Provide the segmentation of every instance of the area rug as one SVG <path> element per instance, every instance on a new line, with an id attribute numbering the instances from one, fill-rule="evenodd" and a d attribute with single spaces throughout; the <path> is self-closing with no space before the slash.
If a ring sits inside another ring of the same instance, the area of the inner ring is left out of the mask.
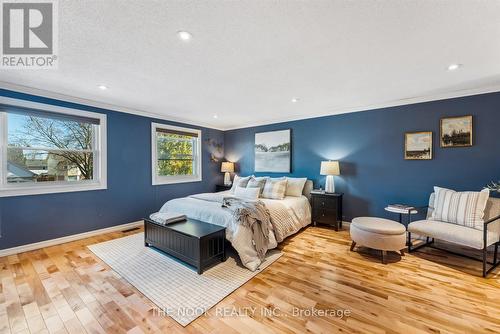
<path id="1" fill-rule="evenodd" d="M 158 314 L 170 316 L 183 326 L 187 325 L 219 302 L 228 295 L 275 261 L 283 254 L 278 251 L 270 251 L 258 270 L 253 272 L 242 266 L 236 254 L 229 253 L 227 260 L 212 267 L 200 275 L 192 268 L 160 251 L 144 246 L 144 233 L 139 233 L 133 235 L 88 246 L 90 250 L 154 303 L 158 306 Z"/>

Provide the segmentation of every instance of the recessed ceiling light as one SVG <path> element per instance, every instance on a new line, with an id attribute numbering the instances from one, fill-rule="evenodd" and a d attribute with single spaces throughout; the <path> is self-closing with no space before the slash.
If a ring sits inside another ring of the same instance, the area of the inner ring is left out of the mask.
<path id="1" fill-rule="evenodd" d="M 214 114 L 216 115 L 213 115 L 213 118 L 216 119 L 218 118 L 218 115 Z"/>
<path id="2" fill-rule="evenodd" d="M 188 41 L 192 39 L 192 34 L 186 31 L 178 31 L 177 34 L 178 38 L 184 41 Z"/>
<path id="3" fill-rule="evenodd" d="M 292 98 L 291 101 L 293 103 L 297 103 L 299 100 L 299 98 Z"/>
<path id="4" fill-rule="evenodd" d="M 451 64 L 448 66 L 448 70 L 450 71 L 453 71 L 458 69 L 463 66 L 462 64 L 454 63 L 455 64 Z"/>
<path id="5" fill-rule="evenodd" d="M 107 90 L 108 88 L 108 87 L 104 85 L 100 85 L 97 87 L 101 90 Z"/>

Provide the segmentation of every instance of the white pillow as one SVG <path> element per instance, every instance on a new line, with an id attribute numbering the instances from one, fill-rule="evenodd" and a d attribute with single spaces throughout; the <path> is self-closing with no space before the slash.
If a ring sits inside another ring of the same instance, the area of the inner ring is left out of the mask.
<path id="1" fill-rule="evenodd" d="M 489 196 L 489 190 L 485 189 L 480 192 L 474 192 L 470 191 L 464 192 L 457 192 L 446 188 L 434 187 L 435 196 L 434 205 L 434 210 L 432 214 L 432 220 L 436 220 L 460 225 L 481 230 L 483 230 L 484 226 L 483 216 Z"/>
<path id="2" fill-rule="evenodd" d="M 286 177 L 287 181 L 286 197 L 287 196 L 291 196 L 300 197 L 302 194 L 307 178 L 294 178 Z"/>
<path id="3" fill-rule="evenodd" d="M 257 200 L 260 194 L 260 189 L 259 187 L 249 188 L 245 188 L 237 185 L 234 194 L 234 196 L 242 199 L 253 200 Z"/>
<path id="4" fill-rule="evenodd" d="M 232 186 L 230 190 L 230 192 L 234 194 L 235 190 L 237 186 L 246 187 L 248 182 L 253 175 L 252 176 L 242 177 L 235 175 L 234 178 Z"/>

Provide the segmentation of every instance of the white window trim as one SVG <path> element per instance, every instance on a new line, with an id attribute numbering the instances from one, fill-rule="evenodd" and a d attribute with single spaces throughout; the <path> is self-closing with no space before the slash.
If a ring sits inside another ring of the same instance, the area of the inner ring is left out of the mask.
<path id="1" fill-rule="evenodd" d="M 98 156 L 95 157 L 94 180 L 90 181 L 69 181 L 45 183 L 27 184 L 7 184 L 5 175 L 4 174 L 7 170 L 7 151 L 8 137 L 7 118 L 5 114 L 0 112 L 0 128 L 2 135 L 0 139 L 0 197 L 46 194 L 107 189 L 107 127 L 105 114 L 91 112 L 75 109 L 16 99 L 0 96 L 0 104 L 5 104 L 20 107 L 36 109 L 69 115 L 99 119 L 100 123 L 96 136 Z"/>
<path id="2" fill-rule="evenodd" d="M 152 185 L 160 185 L 181 183 L 196 182 L 202 181 L 202 134 L 201 130 L 175 126 L 159 123 L 152 122 L 151 127 L 152 169 Z M 196 154 L 198 158 L 195 168 L 197 174 L 190 176 L 158 176 L 157 163 L 157 150 L 156 129 L 163 129 L 189 132 L 198 134 L 198 143 L 196 146 Z"/>

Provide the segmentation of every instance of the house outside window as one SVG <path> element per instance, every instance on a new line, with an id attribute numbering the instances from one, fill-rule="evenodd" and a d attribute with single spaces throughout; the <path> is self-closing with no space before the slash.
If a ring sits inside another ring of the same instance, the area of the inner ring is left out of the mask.
<path id="1" fill-rule="evenodd" d="M 1 131 L 0 142 L 0 197 L 89 190 L 106 189 L 106 115 L 78 110 L 1 97 L 0 102 L 0 127 Z"/>
<path id="2" fill-rule="evenodd" d="M 197 182 L 202 180 L 201 130 L 196 129 L 186 128 L 157 123 L 152 123 L 152 184 L 156 185 L 177 183 L 190 182 Z"/>

